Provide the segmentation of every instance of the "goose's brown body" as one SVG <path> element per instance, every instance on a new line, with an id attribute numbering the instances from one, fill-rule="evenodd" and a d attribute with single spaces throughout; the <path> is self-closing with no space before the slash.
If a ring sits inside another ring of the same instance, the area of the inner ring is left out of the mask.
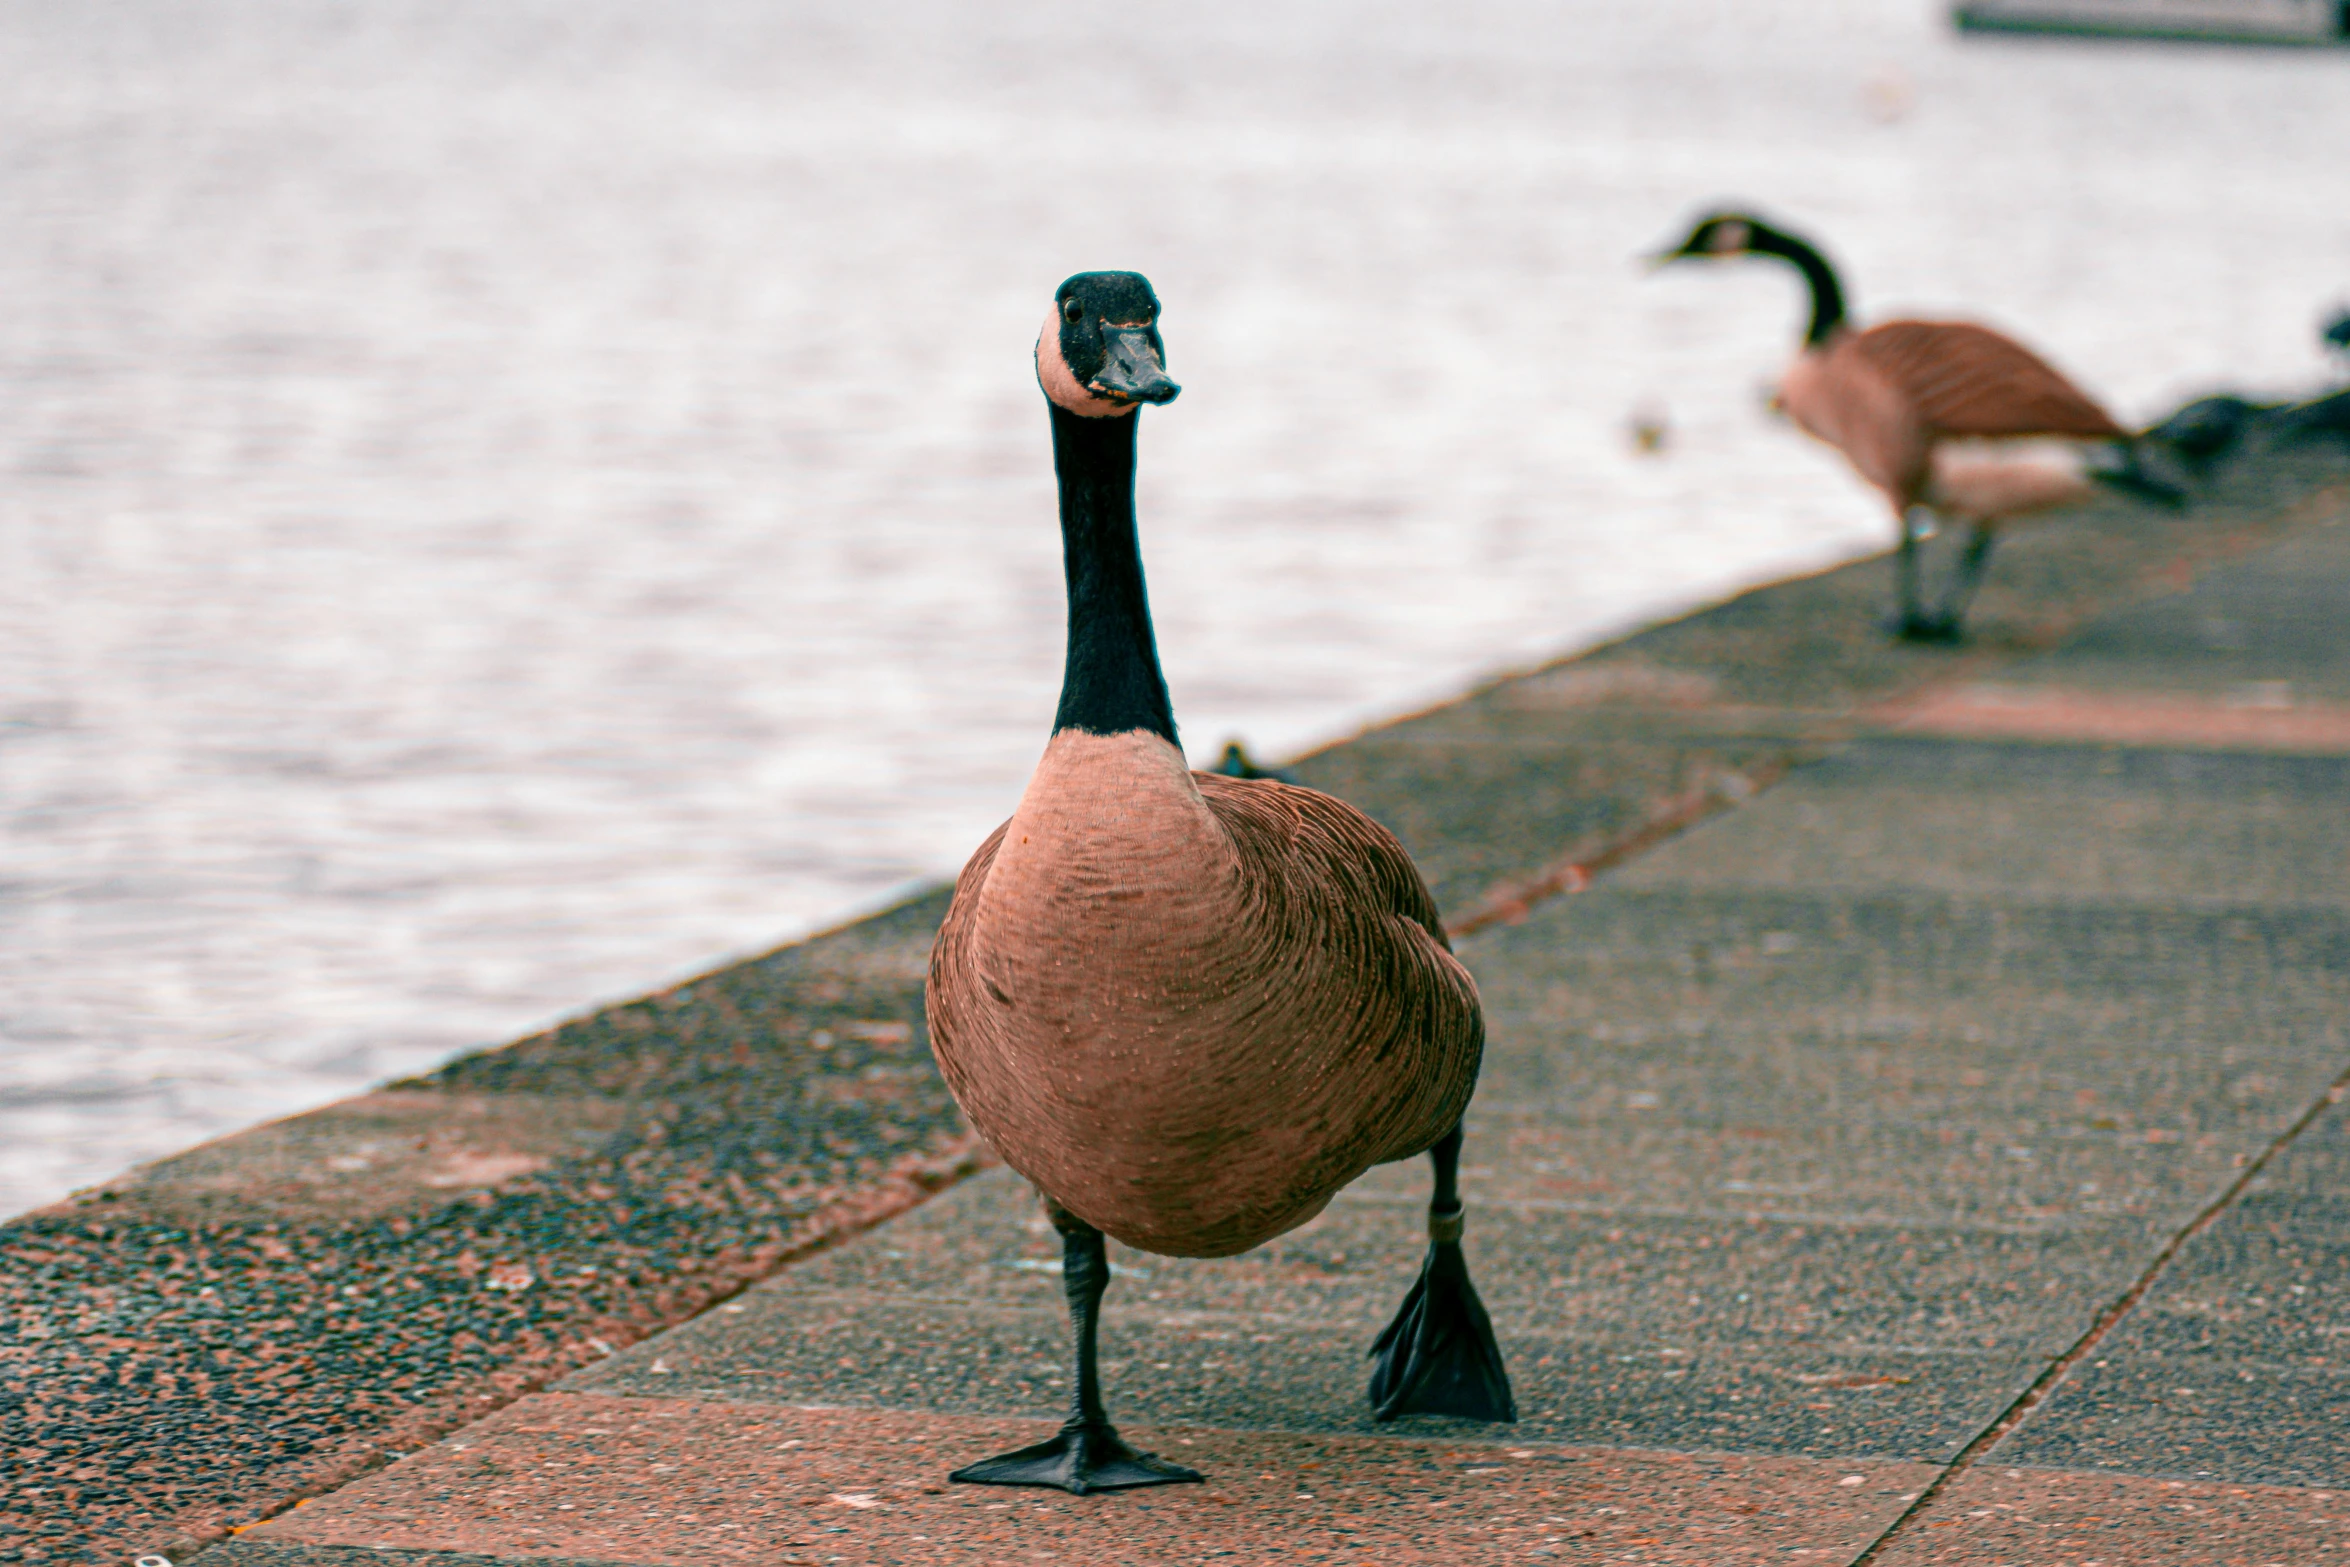
<path id="1" fill-rule="evenodd" d="M 1782 382 L 1781 401 L 1798 426 L 1839 449 L 1900 513 L 1920 503 L 1985 523 L 2074 499 L 2089 488 L 2076 456 L 2017 444 L 2034 440 L 2106 440 L 2127 435 L 2108 414 L 2034 353 L 1996 332 L 1968 323 L 1895 321 L 1865 331 L 1841 330 L 1800 354 Z"/>
<path id="2" fill-rule="evenodd" d="M 1275 782 L 1193 774 L 1166 738 L 1140 731 L 1109 736 L 1066 728 L 1054 736 L 1013 818 L 979 848 L 963 871 L 931 961 L 927 1008 L 937 1058 L 964 1111 L 1010 1165 L 1075 1216 L 1136 1248 L 1179 1257 L 1234 1255 L 1304 1222 L 1371 1165 L 1423 1152 L 1458 1124 L 1476 1081 L 1483 1031 L 1474 983 L 1446 946 L 1434 904 L 1400 844 L 1368 818 L 1330 797 Z"/>

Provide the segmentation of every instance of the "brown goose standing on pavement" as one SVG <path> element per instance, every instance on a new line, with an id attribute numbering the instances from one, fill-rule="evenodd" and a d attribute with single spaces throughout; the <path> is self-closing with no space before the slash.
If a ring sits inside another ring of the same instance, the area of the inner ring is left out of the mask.
<path id="1" fill-rule="evenodd" d="M 1154 293 L 1136 273 L 1083 273 L 1060 285 L 1036 349 L 1037 378 L 1049 400 L 1068 596 L 1067 663 L 1054 733 L 1013 817 L 982 844 L 961 874 L 931 960 L 926 1012 L 939 1065 L 971 1122 L 1039 1192 L 1064 1245 L 1063 1275 L 1076 1341 L 1072 1415 L 1054 1439 L 958 1470 L 954 1480 L 1090 1491 L 1200 1479 L 1195 1472 L 1125 1447 L 1104 1413 L 1096 1367 L 1096 1320 L 1108 1276 L 1104 1235 L 1161 1255 L 1209 1257 L 1237 1254 L 1308 1221 L 1367 1167 L 1428 1151 L 1436 1164 L 1429 1247 L 1420 1278 L 1373 1350 L 1372 1398 L 1380 1417 L 1419 1412 L 1513 1420 L 1512 1397 L 1488 1321 L 1462 1261 L 1456 1176 L 1461 1119 L 1476 1080 L 1484 1030 L 1475 984 L 1449 951 L 1432 898 L 1397 840 L 1345 803 L 1277 781 L 1192 773 L 1180 752 L 1147 607 L 1133 500 L 1138 405 L 1171 401 Z"/>
<path id="2" fill-rule="evenodd" d="M 2000 523 L 2084 497 L 2092 477 L 2175 504 L 2178 495 L 2136 466 L 2128 432 L 2056 370 L 2018 343 L 1982 326 L 1959 322 L 1892 321 L 1864 331 L 1850 326 L 1837 276 L 1817 248 L 1750 215 L 1728 211 L 1702 219 L 1679 247 L 1653 258 L 1660 264 L 1687 259 L 1763 255 L 1786 260 L 1802 274 L 1810 290 L 1811 314 L 1803 345 L 1781 384 L 1780 402 L 1799 427 L 1837 448 L 1893 505 L 1899 524 L 1897 636 L 1918 640 L 1955 641 L 1968 597 L 1981 577 Z M 1919 508 L 1969 523 L 1970 536 L 1941 609 L 1929 616 L 1918 599 Z M 2101 465 L 2090 461 L 2090 444 L 2106 445 L 2118 459 Z"/>

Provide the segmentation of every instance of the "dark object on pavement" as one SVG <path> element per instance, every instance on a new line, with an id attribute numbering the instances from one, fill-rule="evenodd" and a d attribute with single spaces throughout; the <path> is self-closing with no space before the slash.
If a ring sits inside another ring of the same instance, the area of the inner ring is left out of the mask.
<path id="1" fill-rule="evenodd" d="M 2185 483 L 2160 471 L 2159 460 L 2151 456 L 2143 440 L 2133 440 L 2110 447 L 2106 461 L 2091 460 L 2085 470 L 2089 478 L 2107 488 L 2145 502 L 2175 510 L 2183 508 L 2189 496 Z"/>
<path id="2" fill-rule="evenodd" d="M 2143 434 L 2136 448 L 2141 453 L 2167 453 L 2171 461 L 2199 477 L 2247 450 L 2287 447 L 2312 441 L 2333 440 L 2350 444 L 2350 390 L 2299 403 L 2256 403 L 2234 395 L 2216 395 L 2194 401 Z"/>
<path id="3" fill-rule="evenodd" d="M 2322 398 L 2280 409 L 2270 417 L 2280 438 L 2287 441 L 2318 439 L 2334 439 L 2350 443 L 2350 389 Z"/>
<path id="4" fill-rule="evenodd" d="M 2146 432 L 2144 439 L 2164 447 L 2189 466 L 2199 471 L 2233 450 L 2257 421 L 2279 405 L 2254 403 L 2232 395 L 2216 395 L 2191 402 Z"/>

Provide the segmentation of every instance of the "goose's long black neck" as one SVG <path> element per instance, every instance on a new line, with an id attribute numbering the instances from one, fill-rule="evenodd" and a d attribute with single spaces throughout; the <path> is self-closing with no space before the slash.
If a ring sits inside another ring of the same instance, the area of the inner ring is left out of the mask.
<path id="1" fill-rule="evenodd" d="M 1808 243 L 1793 236 L 1757 225 L 1748 239 L 1752 250 L 1785 258 L 1801 272 L 1810 291 L 1811 317 L 1804 340 L 1807 347 L 1816 347 L 1826 342 L 1845 321 L 1845 304 L 1837 276 L 1825 257 Z"/>
<path id="2" fill-rule="evenodd" d="M 1068 603 L 1067 655 L 1055 727 L 1106 735 L 1142 729 L 1177 742 L 1170 701 L 1156 651 L 1139 549 L 1134 502 L 1137 414 L 1103 418 L 1080 417 L 1052 404 L 1051 411 Z"/>

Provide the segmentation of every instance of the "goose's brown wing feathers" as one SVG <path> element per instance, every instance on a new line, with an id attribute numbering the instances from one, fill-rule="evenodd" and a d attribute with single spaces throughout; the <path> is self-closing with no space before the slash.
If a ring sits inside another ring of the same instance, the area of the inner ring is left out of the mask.
<path id="1" fill-rule="evenodd" d="M 1449 951 L 1438 907 L 1404 847 L 1387 830 L 1355 808 L 1319 791 L 1262 779 L 1236 779 L 1220 774 L 1194 774 L 1194 779 L 1210 809 L 1235 835 L 1244 853 L 1280 842 L 1287 875 L 1327 880 L 1331 896 L 1357 908 L 1376 908 L 1414 922 Z"/>
<path id="2" fill-rule="evenodd" d="M 1336 1070 L 1357 1073 L 1357 1120 L 1347 1140 L 1361 1165 L 1409 1156 L 1431 1145 L 1455 1125 L 1474 1088 L 1484 1040 L 1482 1010 L 1473 981 L 1451 953 L 1435 901 L 1400 842 L 1359 810 L 1317 791 L 1270 781 L 1195 774 L 1200 793 L 1253 873 L 1245 878 L 1267 901 L 1259 916 L 1269 928 L 1267 947 L 1310 950 L 1324 973 L 1344 974 L 1354 994 L 1344 1026 L 1308 1046 Z"/>
<path id="3" fill-rule="evenodd" d="M 1851 349 L 1910 400 L 1922 425 L 1935 435 L 1992 437 L 2063 436 L 2094 439 L 2121 437 L 2127 433 L 2099 406 L 2050 365 L 2013 340 L 1979 325 L 1895 320 L 1856 335 Z"/>

